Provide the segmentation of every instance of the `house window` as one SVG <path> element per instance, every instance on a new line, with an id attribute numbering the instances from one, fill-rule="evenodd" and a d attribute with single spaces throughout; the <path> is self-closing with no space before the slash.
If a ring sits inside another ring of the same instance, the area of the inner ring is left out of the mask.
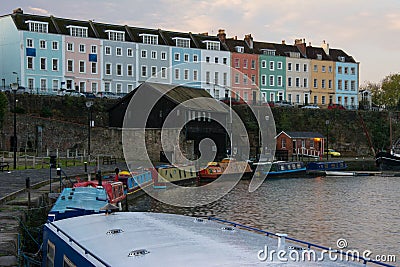
<path id="1" fill-rule="evenodd" d="M 85 73 L 85 61 L 79 61 L 79 72 L 81 73 Z"/>
<path id="2" fill-rule="evenodd" d="M 180 78 L 180 69 L 176 68 L 175 70 L 174 68 L 175 78 L 177 80 L 181 79 Z"/>
<path id="3" fill-rule="evenodd" d="M 116 91 L 117 93 L 121 93 L 122 91 L 122 84 L 121 83 L 117 83 L 116 86 Z"/>
<path id="4" fill-rule="evenodd" d="M 189 71 L 190 70 L 186 69 L 184 71 L 184 80 L 189 80 Z"/>
<path id="5" fill-rule="evenodd" d="M 283 82 L 283 77 L 281 76 L 277 76 L 277 86 L 282 87 L 283 85 L 282 80 Z"/>
<path id="6" fill-rule="evenodd" d="M 166 54 L 166 52 L 161 52 L 161 60 L 166 60 L 167 59 Z"/>
<path id="7" fill-rule="evenodd" d="M 251 75 L 252 86 L 253 85 L 257 84 L 256 83 L 256 75 L 252 74 L 254 75 Z"/>
<path id="8" fill-rule="evenodd" d="M 275 76 L 271 75 L 269 77 L 269 86 L 274 86 L 274 77 Z"/>
<path id="9" fill-rule="evenodd" d="M 97 62 L 91 62 L 91 73 L 93 74 L 97 74 Z"/>
<path id="10" fill-rule="evenodd" d="M 139 34 L 139 36 L 143 38 L 143 43 L 146 44 L 154 44 L 154 45 L 158 44 L 158 37 L 157 35 L 145 34 Z"/>
<path id="11" fill-rule="evenodd" d="M 157 59 L 157 51 L 151 51 L 151 58 L 153 59 Z"/>
<path id="12" fill-rule="evenodd" d="M 161 70 L 161 78 L 165 79 L 167 76 L 167 68 L 166 67 L 162 67 Z"/>
<path id="13" fill-rule="evenodd" d="M 151 75 L 152 77 L 156 77 L 157 75 L 157 67 L 156 66 L 152 66 L 151 69 Z"/>
<path id="14" fill-rule="evenodd" d="M 274 61 L 270 61 L 269 64 L 269 69 L 270 71 L 274 71 L 275 67 L 275 65 Z"/>
<path id="15" fill-rule="evenodd" d="M 188 38 L 184 38 L 183 38 L 176 37 L 171 39 L 175 39 L 175 42 L 177 47 L 181 47 L 190 48 L 190 39 Z"/>
<path id="16" fill-rule="evenodd" d="M 328 66 L 328 72 L 331 73 L 332 73 L 332 66 Z"/>
<path id="17" fill-rule="evenodd" d="M 342 74 L 342 67 L 340 65 L 338 68 L 338 74 Z"/>
<path id="18" fill-rule="evenodd" d="M 29 20 L 25 22 L 28 23 L 29 27 L 29 31 L 36 32 L 47 33 L 48 31 L 48 24 L 47 22 L 31 21 Z"/>
<path id="19" fill-rule="evenodd" d="M 108 38 L 109 40 L 118 41 L 122 42 L 125 41 L 125 33 L 121 31 L 117 31 L 107 30 L 104 32 L 108 33 Z"/>
<path id="20" fill-rule="evenodd" d="M 223 74 L 223 85 L 227 85 L 227 83 L 228 77 L 227 79 L 227 74 L 225 71 Z"/>
<path id="21" fill-rule="evenodd" d="M 73 60 L 67 60 L 67 71 L 69 72 L 73 72 L 73 67 L 74 63 Z"/>
<path id="22" fill-rule="evenodd" d="M 105 66 L 105 74 L 107 75 L 111 75 L 112 69 L 112 64 L 110 63 L 106 63 Z"/>
<path id="23" fill-rule="evenodd" d="M 79 52 L 81 53 L 85 53 L 85 44 L 80 44 L 79 47 Z"/>
<path id="24" fill-rule="evenodd" d="M 58 59 L 52 59 L 52 70 L 54 71 L 58 71 Z"/>
<path id="25" fill-rule="evenodd" d="M 290 62 L 288 62 L 288 66 L 287 69 L 288 71 L 292 71 L 292 63 Z"/>
<path id="26" fill-rule="evenodd" d="M 45 70 L 47 69 L 46 62 L 47 64 L 47 59 L 45 58 L 40 58 L 40 68 L 41 70 Z"/>
<path id="27" fill-rule="evenodd" d="M 239 68 L 240 66 L 240 62 L 238 58 L 235 58 L 234 61 L 234 66 L 235 68 Z"/>
<path id="28" fill-rule="evenodd" d="M 206 45 L 206 49 L 209 50 L 220 50 L 220 42 L 214 41 L 205 41 Z"/>
<path id="29" fill-rule="evenodd" d="M 283 138 L 281 140 L 281 146 L 282 148 L 286 148 L 286 140 L 287 139 Z"/>
<path id="30" fill-rule="evenodd" d="M 318 81 L 319 80 L 315 79 L 313 81 L 313 87 L 316 88 L 318 87 Z"/>
<path id="31" fill-rule="evenodd" d="M 208 70 L 206 73 L 206 84 L 210 84 L 210 73 Z"/>
<path id="32" fill-rule="evenodd" d="M 33 40 L 31 39 L 26 39 L 26 47 L 29 48 L 33 48 L 34 47 L 33 44 Z"/>
<path id="33" fill-rule="evenodd" d="M 110 46 L 106 46 L 105 49 L 105 55 L 111 55 L 111 47 Z"/>
<path id="34" fill-rule="evenodd" d="M 71 36 L 80 37 L 88 37 L 88 33 L 87 29 L 88 29 L 87 27 L 71 26 L 67 26 L 66 28 L 70 30 L 70 34 Z"/>
<path id="35" fill-rule="evenodd" d="M 52 79 L 52 87 L 53 91 L 58 91 L 59 87 L 59 80 L 54 79 L 53 81 Z"/>
<path id="36" fill-rule="evenodd" d="M 28 89 L 32 91 L 34 88 L 34 79 L 32 78 L 28 78 Z"/>
<path id="37" fill-rule="evenodd" d="M 67 81 L 66 79 L 66 89 L 72 89 L 73 80 L 68 79 Z"/>
<path id="38" fill-rule="evenodd" d="M 93 93 L 97 93 L 98 83 L 97 82 L 93 82 L 91 85 L 91 92 Z"/>
<path id="39" fill-rule="evenodd" d="M 129 57 L 133 57 L 133 49 L 131 48 L 127 48 L 127 56 Z"/>
<path id="40" fill-rule="evenodd" d="M 47 42 L 45 40 L 41 40 L 39 41 L 40 49 L 46 49 L 47 45 Z"/>
<path id="41" fill-rule="evenodd" d="M 206 58 L 206 62 L 209 63 L 210 61 L 210 57 L 208 55 Z"/>
<path id="42" fill-rule="evenodd" d="M 243 68 L 247 69 L 248 67 L 248 61 L 249 60 L 245 59 L 243 61 Z"/>
<path id="43" fill-rule="evenodd" d="M 353 66 L 351 69 L 351 74 L 354 75 L 356 74 L 355 68 Z"/>
<path id="44" fill-rule="evenodd" d="M 239 84 L 239 75 L 237 72 L 235 75 L 235 84 Z"/>
<path id="45" fill-rule="evenodd" d="M 314 103 L 315 105 L 318 104 L 318 97 L 316 96 L 314 96 Z"/>
<path id="46" fill-rule="evenodd" d="M 262 86 L 266 86 L 266 75 L 261 75 L 261 84 Z"/>
<path id="47" fill-rule="evenodd" d="M 324 105 L 326 100 L 325 101 L 325 96 L 322 96 L 321 99 L 321 104 Z"/>
<path id="48" fill-rule="evenodd" d="M 292 87 L 292 77 L 288 77 L 288 87 Z"/>
<path id="49" fill-rule="evenodd" d="M 224 57 L 223 60 L 223 64 L 227 65 L 227 58 Z"/>
<path id="50" fill-rule="evenodd" d="M 324 79 L 321 80 L 321 85 L 322 89 L 325 89 L 326 87 L 326 80 Z"/>
<path id="51" fill-rule="evenodd" d="M 262 60 L 261 63 L 261 68 L 266 68 L 266 60 Z"/>
<path id="52" fill-rule="evenodd" d="M 217 57 L 215 57 L 214 61 L 217 65 L 219 61 L 219 58 Z"/>
<path id="53" fill-rule="evenodd" d="M 314 72 L 318 72 L 318 65 L 314 65 Z"/>
<path id="54" fill-rule="evenodd" d="M 198 71 L 197 70 L 193 70 L 193 80 L 196 81 L 198 80 Z"/>
<path id="55" fill-rule="evenodd" d="M 331 89 L 332 89 L 332 80 L 328 80 L 328 88 Z"/>
<path id="56" fill-rule="evenodd" d="M 174 55 L 174 59 L 175 61 L 179 61 L 180 59 L 180 54 L 179 53 L 175 53 Z"/>
<path id="57" fill-rule="evenodd" d="M 122 48 L 120 47 L 116 47 L 116 56 L 122 56 Z"/>
<path id="58" fill-rule="evenodd" d="M 303 86 L 304 88 L 308 88 L 308 80 L 309 79 L 305 78 L 303 80 Z"/>
<path id="59" fill-rule="evenodd" d="M 147 58 L 147 50 L 142 50 L 141 53 L 141 57 L 143 58 Z"/>
<path id="60" fill-rule="evenodd" d="M 42 91 L 46 91 L 47 89 L 47 79 L 40 79 L 40 90 Z"/>
<path id="61" fill-rule="evenodd" d="M 67 43 L 67 51 L 72 52 L 74 51 L 74 44 L 72 43 Z"/>
<path id="62" fill-rule="evenodd" d="M 91 45 L 91 53 L 93 54 L 97 54 L 97 46 L 95 45 Z"/>
<path id="63" fill-rule="evenodd" d="M 342 90 L 342 80 L 338 80 L 338 90 Z"/>
<path id="64" fill-rule="evenodd" d="M 345 80 L 344 83 L 344 88 L 345 90 L 349 90 L 348 84 L 348 80 Z"/>
<path id="65" fill-rule="evenodd" d="M 128 84 L 127 87 L 127 91 L 128 93 L 132 91 L 133 89 L 133 84 Z"/>
<path id="66" fill-rule="evenodd" d="M 147 77 L 147 66 L 142 66 L 141 69 L 141 76 L 143 77 Z"/>
<path id="67" fill-rule="evenodd" d="M 123 71 L 122 68 L 122 64 L 116 64 L 116 75 L 118 76 L 122 76 Z"/>
<path id="68" fill-rule="evenodd" d="M 349 74 L 348 69 L 348 67 L 345 67 L 344 70 L 344 74 Z"/>
<path id="69" fill-rule="evenodd" d="M 129 64 L 127 66 L 127 76 L 133 76 L 133 65 Z"/>
<path id="70" fill-rule="evenodd" d="M 215 72 L 214 75 L 214 84 L 218 85 L 219 83 L 219 72 Z"/>
<path id="71" fill-rule="evenodd" d="M 351 81 L 351 90 L 354 91 L 355 91 L 355 86 L 356 88 L 355 84 L 355 81 Z"/>
<path id="72" fill-rule="evenodd" d="M 247 74 L 244 74 L 243 77 L 243 84 L 246 85 L 248 84 L 248 78 Z"/>
<path id="73" fill-rule="evenodd" d="M 279 61 L 278 63 L 277 61 L 277 69 L 282 69 L 283 63 Z"/>
<path id="74" fill-rule="evenodd" d="M 110 92 L 111 90 L 111 83 L 109 82 L 105 82 L 104 85 L 104 91 L 106 92 Z"/>
<path id="75" fill-rule="evenodd" d="M 86 92 L 86 82 L 82 81 L 79 83 L 79 91 L 82 92 Z"/>
<path id="76" fill-rule="evenodd" d="M 255 60 L 251 60 L 251 69 L 255 69 L 256 61 Z"/>
<path id="77" fill-rule="evenodd" d="M 189 54 L 184 54 L 184 60 L 185 62 L 189 62 Z"/>
<path id="78" fill-rule="evenodd" d="M 324 66 L 323 65 L 321 71 L 324 72 L 326 72 L 326 67 Z"/>
<path id="79" fill-rule="evenodd" d="M 244 101 L 248 101 L 248 92 L 244 92 L 244 93 L 243 97 Z"/>
<path id="80" fill-rule="evenodd" d="M 193 55 L 193 62 L 198 62 L 198 55 Z"/>
<path id="81" fill-rule="evenodd" d="M 308 72 L 308 65 L 307 64 L 303 64 L 303 72 Z"/>
<path id="82" fill-rule="evenodd" d="M 300 64 L 296 63 L 295 66 L 295 71 L 298 72 L 300 71 Z"/>
<path id="83" fill-rule="evenodd" d="M 299 88 L 300 86 L 300 78 L 298 77 L 296 77 L 295 82 L 295 87 Z"/>

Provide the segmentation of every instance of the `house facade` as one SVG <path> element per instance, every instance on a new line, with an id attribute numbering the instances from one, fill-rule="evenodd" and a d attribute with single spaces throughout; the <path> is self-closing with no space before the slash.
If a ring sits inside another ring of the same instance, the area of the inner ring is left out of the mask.
<path id="1" fill-rule="evenodd" d="M 321 47 L 306 46 L 305 39 L 295 39 L 295 44 L 256 42 L 249 33 L 241 40 L 236 37 L 228 39 L 224 30 L 219 30 L 218 35 L 212 36 L 207 33 L 186 33 L 109 24 L 38 15 L 26 14 L 19 8 L 12 13 L 0 17 L 0 27 L 2 34 L 0 38 L 0 76 L 3 89 L 8 88 L 11 83 L 17 81 L 20 85 L 29 88 L 32 93 L 47 94 L 57 94 L 60 89 L 74 89 L 83 92 L 96 92 L 109 91 L 117 93 L 128 93 L 145 81 L 169 84 L 184 84 L 196 88 L 205 88 L 215 99 L 221 99 L 229 96 L 242 99 L 251 105 L 261 102 L 285 100 L 299 105 L 314 104 L 324 106 L 330 103 L 341 104 L 350 109 L 355 109 L 358 105 L 359 75 L 359 63 L 341 49 L 332 49 L 324 42 Z"/>
<path id="2" fill-rule="evenodd" d="M 283 131 L 275 137 L 276 141 L 276 151 L 277 155 L 287 155 L 288 158 L 299 157 L 311 157 L 320 158 L 324 154 L 325 138 L 322 134 L 315 132 L 287 132 Z"/>

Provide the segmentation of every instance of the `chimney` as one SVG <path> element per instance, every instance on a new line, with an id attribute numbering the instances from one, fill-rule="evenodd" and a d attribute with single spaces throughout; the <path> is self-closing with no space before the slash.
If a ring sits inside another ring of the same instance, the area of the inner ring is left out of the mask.
<path id="1" fill-rule="evenodd" d="M 220 42 L 225 43 L 226 39 L 226 34 L 224 29 L 219 29 L 218 31 L 218 35 L 217 35 L 220 41 Z"/>
<path id="2" fill-rule="evenodd" d="M 329 56 L 329 44 L 324 41 L 326 40 L 323 40 L 323 42 L 321 46 L 326 54 Z"/>
<path id="3" fill-rule="evenodd" d="M 13 10 L 13 14 L 23 14 L 23 10 L 21 8 L 17 8 Z"/>
<path id="4" fill-rule="evenodd" d="M 252 38 L 251 34 L 247 34 L 244 39 L 250 49 L 253 49 L 253 36 Z"/>
<path id="5" fill-rule="evenodd" d="M 237 36 L 234 36 L 234 40 L 237 40 Z"/>
<path id="6" fill-rule="evenodd" d="M 282 40 L 282 45 L 286 45 L 286 44 L 285 40 Z"/>
<path id="7" fill-rule="evenodd" d="M 207 36 L 208 36 L 208 32 L 203 32 L 205 33 L 200 33 L 200 35 Z"/>
<path id="8" fill-rule="evenodd" d="M 306 55 L 306 46 L 305 39 L 295 39 L 295 46 L 297 46 L 300 51 L 303 55 Z"/>

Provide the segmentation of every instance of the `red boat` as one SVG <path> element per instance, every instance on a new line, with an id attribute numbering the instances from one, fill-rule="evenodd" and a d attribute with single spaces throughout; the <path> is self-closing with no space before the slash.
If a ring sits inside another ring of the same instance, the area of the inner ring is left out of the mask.
<path id="1" fill-rule="evenodd" d="M 232 158 L 225 158 L 220 162 L 210 162 L 207 167 L 199 172 L 199 175 L 201 179 L 216 179 L 223 174 L 228 175 L 236 175 L 240 174 L 247 175 L 251 173 L 252 172 L 249 164 L 245 161 L 238 161 Z"/>
<path id="2" fill-rule="evenodd" d="M 106 190 L 108 198 L 109 203 L 114 204 L 120 203 L 122 200 L 126 198 L 126 194 L 124 192 L 124 186 L 122 182 L 108 181 L 102 181 L 102 185 L 101 186 Z M 97 180 L 92 180 L 90 181 L 78 182 L 73 185 L 73 187 L 99 187 L 99 184 Z"/>

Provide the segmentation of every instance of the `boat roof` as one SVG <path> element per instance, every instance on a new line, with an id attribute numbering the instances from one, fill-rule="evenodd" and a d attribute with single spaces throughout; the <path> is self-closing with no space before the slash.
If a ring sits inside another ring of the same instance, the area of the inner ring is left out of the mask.
<path id="1" fill-rule="evenodd" d="M 77 187 L 75 188 L 65 188 L 60 195 L 57 200 L 50 212 L 50 214 L 55 213 L 60 213 L 64 212 L 68 210 L 79 209 L 98 211 L 104 206 L 108 203 L 107 193 L 105 189 L 101 187 L 93 188 L 95 187 Z"/>
<path id="2" fill-rule="evenodd" d="M 96 214 L 66 219 L 46 224 L 46 227 L 62 238 L 76 250 L 80 252 L 96 266 L 180 266 L 265 266 L 266 262 L 258 259 L 258 252 L 266 247 L 270 249 L 277 249 L 277 239 L 238 228 L 234 228 L 211 220 L 195 218 L 181 215 L 141 212 L 119 212 L 111 214 Z M 343 266 L 343 262 L 335 262 L 324 261 L 320 262 L 312 262 L 312 266 Z M 299 266 L 304 264 L 289 261 L 280 264 L 287 266 Z M 360 265 L 346 262 L 345 266 L 362 266 Z M 94 257 L 101 258 L 102 263 Z M 310 262 L 303 265 L 309 266 Z"/>

